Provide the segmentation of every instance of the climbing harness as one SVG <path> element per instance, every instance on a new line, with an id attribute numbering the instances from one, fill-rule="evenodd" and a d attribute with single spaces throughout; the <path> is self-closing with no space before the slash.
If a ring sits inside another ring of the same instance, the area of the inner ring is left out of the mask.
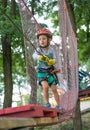
<path id="1" fill-rule="evenodd" d="M 59 82 L 56 72 L 53 70 L 55 70 L 54 67 L 54 66 L 49 67 L 51 68 L 46 69 L 42 68 L 38 68 L 37 71 L 37 73 L 45 74 L 45 78 L 44 76 L 40 78 L 38 78 L 39 80 L 40 86 L 41 84 L 41 82 L 45 80 L 47 81 L 48 77 L 51 76 L 53 77 L 53 81 L 48 85 L 50 85 L 54 82 L 56 83 L 54 84 L 59 84 Z M 50 72 L 54 71 L 53 73 Z"/>

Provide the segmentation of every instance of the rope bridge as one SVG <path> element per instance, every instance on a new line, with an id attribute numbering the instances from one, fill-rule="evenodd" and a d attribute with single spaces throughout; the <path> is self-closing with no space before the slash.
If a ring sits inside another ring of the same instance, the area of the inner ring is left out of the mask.
<path id="1" fill-rule="evenodd" d="M 24 43 L 26 60 L 26 65 L 27 79 L 28 83 L 31 88 L 31 92 L 30 96 L 30 104 L 25 106 L 18 107 L 12 108 L 7 108 L 0 111 L 0 117 L 14 117 L 14 118 L 13 122 L 15 119 L 15 117 L 21 118 L 32 117 L 55 117 L 49 122 L 47 118 L 48 123 L 43 122 L 43 119 L 41 124 L 46 125 L 47 124 L 54 124 L 69 119 L 74 116 L 74 112 L 76 104 L 78 97 L 78 77 L 77 48 L 77 40 L 74 32 L 72 26 L 67 7 L 65 0 L 58 0 L 59 10 L 59 14 L 60 22 L 59 27 L 60 25 L 61 39 L 62 39 L 60 44 L 51 45 L 54 47 L 57 56 L 57 60 L 58 68 L 60 68 L 61 72 L 59 73 L 58 74 L 58 78 L 60 83 L 58 87 L 60 91 L 60 89 L 64 90 L 64 94 L 60 94 L 60 103 L 63 107 L 65 110 L 65 112 L 57 110 L 54 108 L 46 108 L 43 106 L 43 102 L 42 104 L 38 104 L 37 100 L 37 81 L 35 69 L 35 64 L 33 60 L 32 55 L 34 51 L 38 47 L 36 35 L 37 30 L 41 28 L 41 27 L 38 23 L 26 4 L 24 0 L 18 0 L 18 4 L 20 12 L 21 19 L 23 32 L 24 39 Z M 26 126 L 35 126 L 40 125 L 40 121 L 36 121 L 35 119 L 35 121 L 36 125 L 34 124 L 28 124 L 28 120 Z M 24 125 L 26 125 L 22 123 L 22 127 Z M 0 120 L 1 123 L 3 121 L 1 120 Z M 39 124 L 37 123 L 36 123 L 37 122 L 39 122 Z"/>
<path id="2" fill-rule="evenodd" d="M 62 40 L 62 42 L 58 45 L 56 44 L 53 46 L 56 51 L 56 53 L 58 61 L 58 66 L 61 70 L 61 73 L 57 75 L 61 84 L 62 87 L 62 84 L 65 88 L 66 92 L 63 96 L 60 97 L 61 102 L 66 110 L 70 110 L 71 109 L 75 106 L 75 101 L 71 101 L 73 100 L 77 100 L 78 94 L 77 96 L 78 90 L 78 75 L 77 71 L 78 67 L 77 58 L 77 41 L 73 30 L 72 27 L 69 15 L 68 16 L 68 12 L 65 1 L 61 2 L 60 0 L 59 3 L 59 7 L 60 21 L 60 29 Z M 37 87 L 36 78 L 34 67 L 35 66 L 34 63 L 32 56 L 32 55 L 34 51 L 38 45 L 37 44 L 38 42 L 35 34 L 38 29 L 40 29 L 40 26 L 34 17 L 26 4 L 23 0 L 20 0 L 18 4 L 19 4 L 20 13 L 21 17 L 22 23 L 23 32 L 26 37 L 25 38 L 25 43 L 26 61 L 27 72 L 28 78 L 28 82 L 29 82 L 32 89 L 31 96 L 32 94 L 33 102 L 31 103 L 36 103 L 35 99 L 36 95 L 35 93 L 38 91 L 35 91 Z M 68 100 L 67 96 L 70 97 L 69 102 L 63 104 L 64 98 Z M 70 104 L 71 102 L 74 103 L 74 104 Z M 61 50 L 59 49 L 62 48 Z M 34 48 L 32 47 L 34 46 Z M 76 94 L 75 92 L 76 90 Z M 32 45 L 33 43 L 33 46 Z"/>

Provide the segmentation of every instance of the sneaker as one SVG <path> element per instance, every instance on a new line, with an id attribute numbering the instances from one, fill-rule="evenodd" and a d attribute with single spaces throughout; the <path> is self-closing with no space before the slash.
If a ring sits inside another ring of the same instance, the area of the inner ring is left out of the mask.
<path id="1" fill-rule="evenodd" d="M 60 110 L 64 108 L 63 107 L 59 105 L 57 105 L 56 108 Z"/>
<path id="2" fill-rule="evenodd" d="M 50 102 L 49 104 L 48 102 L 45 106 L 48 108 L 52 107 L 51 106 Z"/>

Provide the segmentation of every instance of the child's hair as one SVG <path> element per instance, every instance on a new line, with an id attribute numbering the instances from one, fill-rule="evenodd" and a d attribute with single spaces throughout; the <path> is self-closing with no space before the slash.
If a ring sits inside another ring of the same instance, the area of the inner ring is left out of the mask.
<path id="1" fill-rule="evenodd" d="M 47 37 L 52 39 L 52 35 L 51 31 L 45 28 L 41 28 L 38 32 L 37 30 L 37 37 L 38 39 L 40 35 L 46 35 Z"/>

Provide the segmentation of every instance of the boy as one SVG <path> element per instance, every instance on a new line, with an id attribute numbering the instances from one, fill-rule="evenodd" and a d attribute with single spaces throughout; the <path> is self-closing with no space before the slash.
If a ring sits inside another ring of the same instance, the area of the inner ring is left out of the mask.
<path id="1" fill-rule="evenodd" d="M 34 52 L 33 56 L 34 60 L 37 60 L 37 77 L 40 85 L 42 86 L 45 100 L 46 102 L 46 107 L 50 108 L 51 106 L 51 104 L 49 102 L 49 96 L 48 92 L 49 88 L 50 87 L 54 95 L 54 96 L 55 99 L 57 104 L 56 108 L 58 109 L 62 109 L 62 106 L 59 105 L 59 96 L 57 91 L 57 87 L 56 86 L 58 82 L 57 76 L 56 76 L 55 72 L 59 72 L 60 70 L 58 69 L 54 69 L 56 60 L 55 52 L 54 52 L 53 48 L 52 48 L 49 46 L 52 39 L 52 33 L 47 29 L 45 28 L 40 29 L 37 33 L 37 37 L 39 42 L 39 46 L 37 50 L 37 51 Z"/>

